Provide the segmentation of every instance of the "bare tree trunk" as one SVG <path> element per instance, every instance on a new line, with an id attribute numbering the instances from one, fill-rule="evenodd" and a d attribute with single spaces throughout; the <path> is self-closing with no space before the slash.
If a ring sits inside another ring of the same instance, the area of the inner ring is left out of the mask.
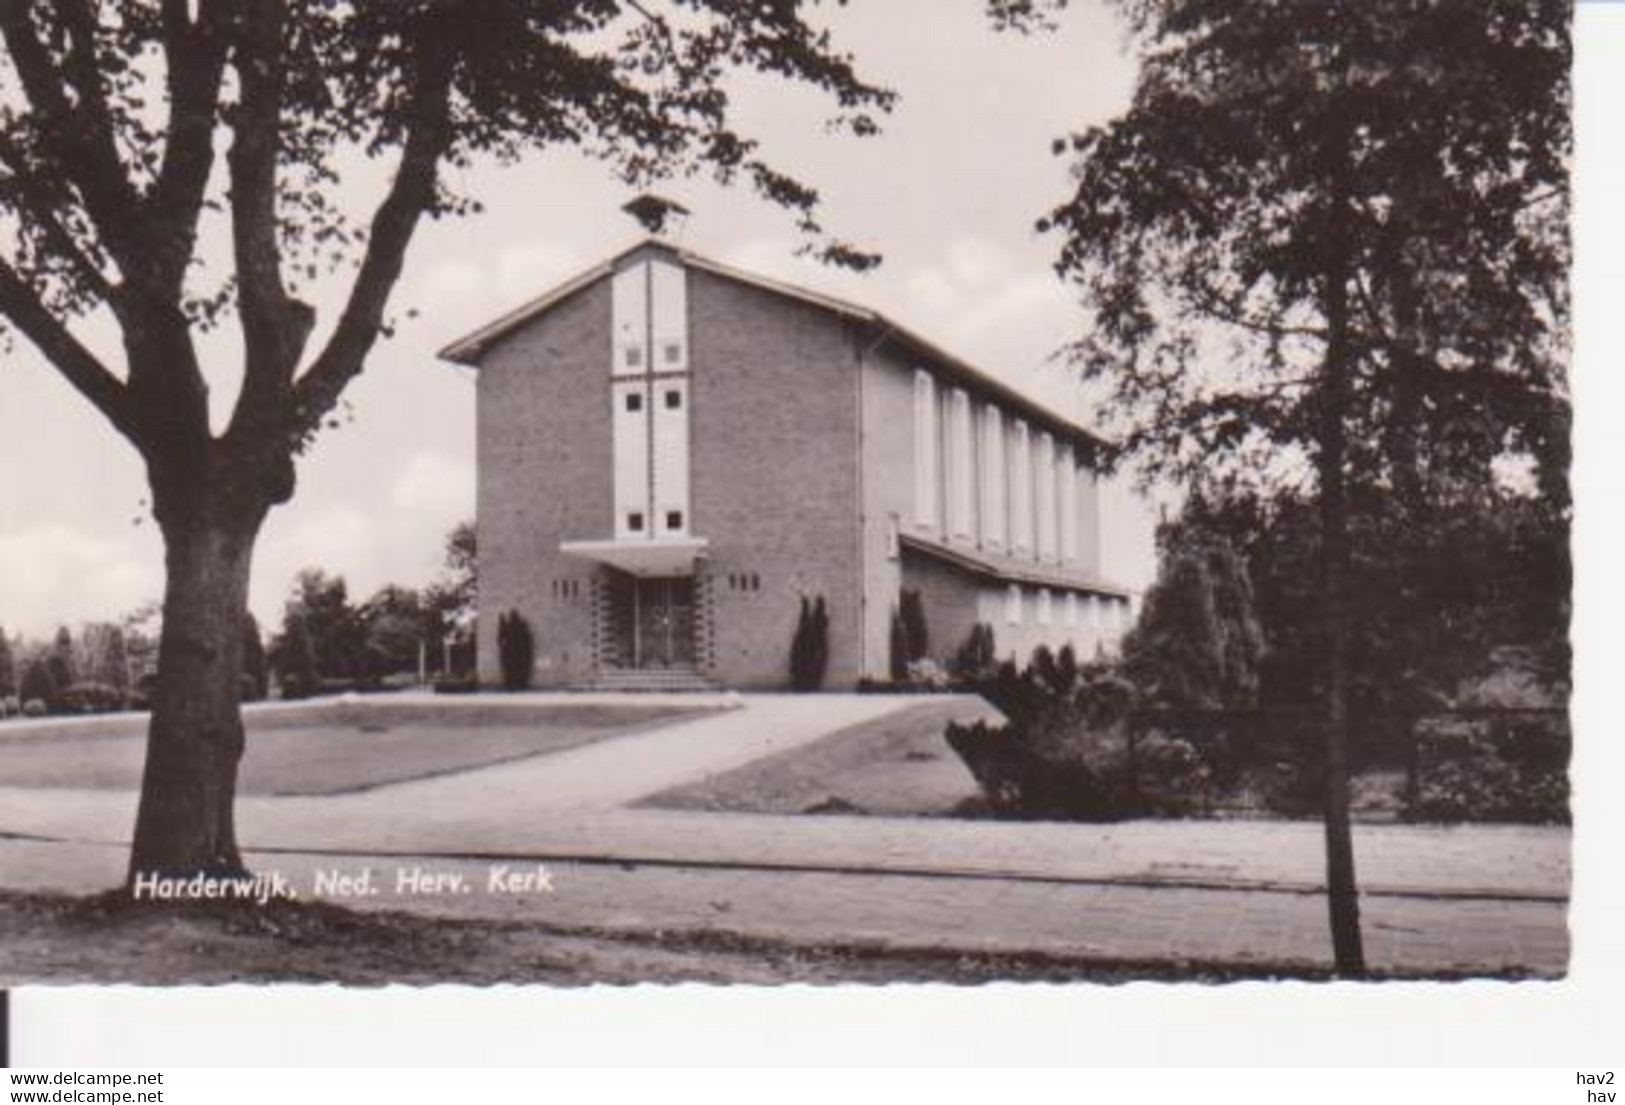
<path id="1" fill-rule="evenodd" d="M 239 700 L 250 563 L 261 517 L 258 513 L 199 509 L 164 523 L 167 575 L 158 671 L 129 875 L 146 874 L 240 873 L 244 868 L 236 839 L 233 808 L 244 736 Z"/>
<path id="2" fill-rule="evenodd" d="M 1349 583 L 1351 561 L 1346 480 L 1347 446 L 1347 410 L 1353 366 L 1349 354 L 1346 274 L 1335 264 L 1326 288 L 1327 348 L 1320 399 L 1318 438 L 1319 514 L 1321 530 L 1321 599 L 1323 612 L 1326 686 L 1324 808 L 1329 917 L 1336 973 L 1348 978 L 1366 975 L 1351 828 L 1348 753 L 1350 740 L 1348 643 L 1350 614 Z"/>

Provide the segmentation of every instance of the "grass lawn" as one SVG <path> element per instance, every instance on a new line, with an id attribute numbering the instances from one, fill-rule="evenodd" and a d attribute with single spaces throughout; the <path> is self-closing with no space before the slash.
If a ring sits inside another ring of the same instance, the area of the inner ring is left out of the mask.
<path id="1" fill-rule="evenodd" d="M 653 705 L 454 703 L 394 703 L 383 698 L 322 702 L 286 710 L 246 711 L 247 741 L 238 792 L 249 795 L 321 795 L 349 792 L 549 753 L 713 712 L 712 707 Z M 145 749 L 145 716 L 0 732 L 0 786 L 123 790 L 138 788 Z"/>
<path id="2" fill-rule="evenodd" d="M 771 755 L 736 769 L 651 796 L 638 804 L 657 808 L 787 814 L 816 813 L 860 813 L 897 816 L 950 816 L 980 799 L 976 782 L 943 737 L 947 724 L 1001 716 L 979 699 L 956 696 L 913 707 L 844 729 L 802 747 Z"/>

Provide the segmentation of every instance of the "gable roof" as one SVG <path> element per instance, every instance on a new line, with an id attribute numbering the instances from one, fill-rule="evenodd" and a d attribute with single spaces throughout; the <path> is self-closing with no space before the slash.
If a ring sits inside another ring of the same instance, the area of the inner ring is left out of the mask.
<path id="1" fill-rule="evenodd" d="M 477 368 L 487 352 L 500 341 L 600 279 L 613 274 L 625 260 L 642 251 L 662 252 L 687 268 L 696 269 L 782 297 L 794 299 L 863 325 L 876 333 L 875 347 L 891 344 L 922 361 L 956 383 L 996 399 L 1000 404 L 1085 446 L 1101 442 L 1101 437 L 1077 422 L 872 309 L 829 295 L 729 266 L 653 238 L 646 238 L 442 348 L 437 355 L 443 359 Z"/>

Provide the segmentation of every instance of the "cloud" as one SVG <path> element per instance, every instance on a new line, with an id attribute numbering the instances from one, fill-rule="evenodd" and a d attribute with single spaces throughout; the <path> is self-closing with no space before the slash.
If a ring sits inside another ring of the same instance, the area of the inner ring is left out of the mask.
<path id="1" fill-rule="evenodd" d="M 376 533 L 366 513 L 347 503 L 335 503 L 273 519 L 261 540 L 256 554 L 250 605 L 263 622 L 279 614 L 291 580 L 302 569 L 313 566 L 331 574 L 343 575 L 353 588 L 357 580 L 375 577 L 374 562 L 377 552 Z"/>
<path id="2" fill-rule="evenodd" d="M 163 587 L 161 560 L 135 541 L 93 537 L 68 524 L 50 523 L 0 535 L 0 622 L 9 631 L 35 636 L 47 635 L 59 625 L 117 618 L 142 603 L 160 597 Z"/>
<path id="3" fill-rule="evenodd" d="M 473 511 L 475 474 L 469 464 L 434 451 L 421 451 L 411 457 L 391 488 L 390 497 L 393 504 L 400 509 L 421 513 L 443 521 L 453 521 Z"/>

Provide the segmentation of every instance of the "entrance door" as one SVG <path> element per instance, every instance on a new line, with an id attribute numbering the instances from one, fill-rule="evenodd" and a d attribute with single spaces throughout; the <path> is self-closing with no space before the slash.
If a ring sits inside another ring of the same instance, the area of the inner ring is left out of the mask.
<path id="1" fill-rule="evenodd" d="M 694 661 L 694 590 L 692 577 L 642 578 L 636 581 L 634 666 L 642 668 L 655 667 L 690 666 Z"/>

